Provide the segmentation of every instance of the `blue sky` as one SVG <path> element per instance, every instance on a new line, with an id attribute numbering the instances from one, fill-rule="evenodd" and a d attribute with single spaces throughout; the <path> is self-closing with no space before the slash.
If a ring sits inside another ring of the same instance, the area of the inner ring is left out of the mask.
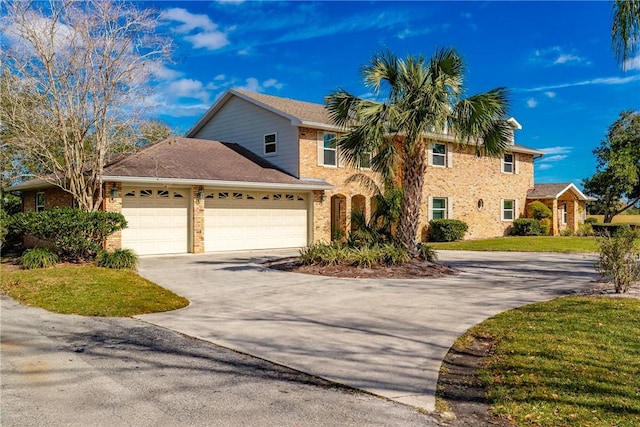
<path id="1" fill-rule="evenodd" d="M 536 163 L 535 182 L 573 182 L 578 185 L 596 169 L 592 151 L 604 137 L 608 127 L 624 109 L 640 110 L 640 55 L 630 61 L 624 73 L 616 62 L 610 47 L 611 2 L 463 2 L 365 2 L 195 1 L 161 1 L 148 4 L 160 11 L 159 29 L 171 35 L 175 43 L 174 63 L 159 71 L 163 81 L 157 89 L 160 117 L 181 132 L 187 131 L 226 89 L 237 87 L 321 104 L 327 94 L 340 87 L 358 95 L 367 96 L 358 70 L 377 52 L 387 48 L 400 56 L 424 54 L 429 57 L 437 48 L 454 46 L 463 57 L 467 66 L 466 85 L 469 95 L 505 85 L 511 92 L 510 114 L 524 126 L 516 135 L 517 143 L 546 151 L 547 155 Z"/>

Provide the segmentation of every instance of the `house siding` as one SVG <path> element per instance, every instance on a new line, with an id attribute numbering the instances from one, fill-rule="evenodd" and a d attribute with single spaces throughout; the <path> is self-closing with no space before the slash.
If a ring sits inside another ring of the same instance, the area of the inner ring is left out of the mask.
<path id="1" fill-rule="evenodd" d="M 246 148 L 277 166 L 286 172 L 296 177 L 300 177 L 298 166 L 298 139 L 297 128 L 291 125 L 291 121 L 237 97 L 233 97 L 224 104 L 211 120 L 202 127 L 194 137 L 205 139 L 236 143 Z M 277 153 L 264 155 L 264 134 L 277 132 Z"/>

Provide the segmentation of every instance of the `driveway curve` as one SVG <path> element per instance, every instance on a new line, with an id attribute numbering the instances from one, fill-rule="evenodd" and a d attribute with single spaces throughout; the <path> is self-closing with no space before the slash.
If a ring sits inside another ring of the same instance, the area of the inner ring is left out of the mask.
<path id="1" fill-rule="evenodd" d="M 142 320 L 333 381 L 429 411 L 435 411 L 435 392 L 441 362 L 456 338 L 470 327 L 497 313 L 527 304 L 581 292 L 593 286 L 598 276 L 594 270 L 595 255 L 531 253 L 439 251 L 440 261 L 459 270 L 457 276 L 419 279 L 342 279 L 283 272 L 262 267 L 259 262 L 292 253 L 236 253 L 142 258 L 140 275 L 190 299 L 191 305 L 181 310 L 138 316 Z"/>

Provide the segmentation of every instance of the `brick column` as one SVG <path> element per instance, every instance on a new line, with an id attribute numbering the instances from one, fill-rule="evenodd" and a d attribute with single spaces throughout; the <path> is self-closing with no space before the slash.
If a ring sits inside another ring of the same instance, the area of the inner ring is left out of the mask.
<path id="1" fill-rule="evenodd" d="M 202 187 L 194 186 L 192 188 L 192 209 L 193 215 L 192 219 L 193 229 L 193 253 L 195 254 L 204 253 L 205 249 L 204 244 L 204 232 L 205 224 L 204 219 L 205 199 L 199 200 L 198 193 L 201 188 Z"/>
<path id="2" fill-rule="evenodd" d="M 106 182 L 103 189 L 104 201 L 104 211 L 109 212 L 122 213 L 122 185 L 119 183 L 114 183 Z M 122 249 L 121 238 L 121 231 L 118 231 L 107 237 L 103 245 L 106 250 Z M 112 197 L 111 190 L 115 186 L 118 190 L 117 198 Z"/>

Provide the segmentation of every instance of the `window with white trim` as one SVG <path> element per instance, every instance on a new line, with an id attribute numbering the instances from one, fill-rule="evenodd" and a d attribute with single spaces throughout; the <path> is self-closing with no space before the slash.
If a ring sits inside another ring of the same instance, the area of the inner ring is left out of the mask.
<path id="1" fill-rule="evenodd" d="M 437 220 L 438 219 L 447 219 L 448 215 L 447 214 L 447 198 L 432 198 L 431 215 L 431 219 Z"/>
<path id="2" fill-rule="evenodd" d="M 515 217 L 515 200 L 503 200 L 502 203 L 502 220 L 505 221 L 513 221 Z"/>
<path id="3" fill-rule="evenodd" d="M 562 224 L 565 225 L 567 224 L 567 205 L 566 203 L 562 205 L 562 217 L 561 215 L 562 220 Z"/>
<path id="4" fill-rule="evenodd" d="M 37 192 L 35 195 L 35 211 L 37 212 L 45 210 L 45 193 L 43 192 Z"/>
<path id="5" fill-rule="evenodd" d="M 431 157 L 432 155 L 431 164 L 434 166 L 439 166 L 446 167 L 446 144 L 440 143 L 433 143 Z"/>
<path id="6" fill-rule="evenodd" d="M 336 139 L 337 135 L 334 133 L 329 133 L 325 132 L 323 136 L 323 164 L 327 166 L 337 166 L 337 152 Z"/>
<path id="7" fill-rule="evenodd" d="M 502 171 L 505 173 L 513 173 L 515 172 L 514 161 L 514 157 L 513 153 L 504 153 L 503 160 L 503 164 Z"/>
<path id="8" fill-rule="evenodd" d="M 277 150 L 277 137 L 276 133 L 272 133 L 268 134 L 264 134 L 264 154 L 276 154 Z"/>

